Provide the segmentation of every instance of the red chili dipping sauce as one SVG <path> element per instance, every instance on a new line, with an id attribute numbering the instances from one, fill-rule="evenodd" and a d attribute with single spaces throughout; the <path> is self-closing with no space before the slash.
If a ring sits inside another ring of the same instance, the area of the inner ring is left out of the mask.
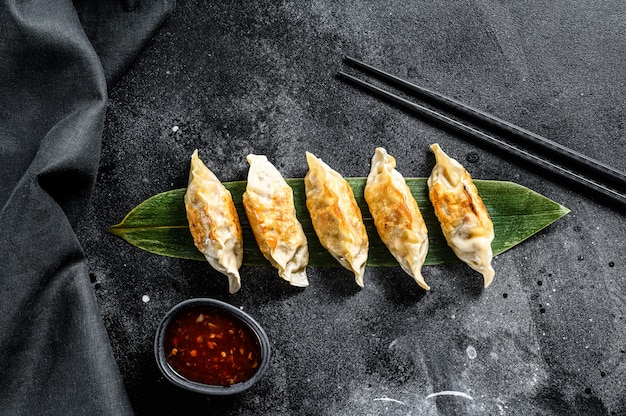
<path id="1" fill-rule="evenodd" d="M 173 318 L 166 331 L 165 338 L 165 351 L 168 363 L 177 372 L 189 380 L 210 385 L 227 386 L 250 379 L 257 370 L 260 363 L 260 345 L 255 335 L 249 327 L 239 319 L 220 309 L 209 306 L 200 306 L 183 311 Z"/>

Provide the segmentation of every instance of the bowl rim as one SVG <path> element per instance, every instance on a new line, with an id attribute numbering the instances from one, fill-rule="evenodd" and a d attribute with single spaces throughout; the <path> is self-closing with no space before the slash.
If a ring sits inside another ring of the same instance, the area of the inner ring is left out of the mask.
<path id="1" fill-rule="evenodd" d="M 191 391 L 209 395 L 233 395 L 247 390 L 259 381 L 265 372 L 269 364 L 271 353 L 269 338 L 264 330 L 258 322 L 248 314 L 239 308 L 223 301 L 211 298 L 191 298 L 177 304 L 164 315 L 157 329 L 154 342 L 154 352 L 158 368 L 167 380 L 178 386 Z M 244 323 L 255 335 L 259 344 L 261 357 L 258 369 L 248 380 L 228 386 L 210 385 L 190 380 L 177 373 L 167 362 L 164 345 L 166 331 L 174 317 L 184 310 L 199 306 L 211 306 L 230 313 Z"/>

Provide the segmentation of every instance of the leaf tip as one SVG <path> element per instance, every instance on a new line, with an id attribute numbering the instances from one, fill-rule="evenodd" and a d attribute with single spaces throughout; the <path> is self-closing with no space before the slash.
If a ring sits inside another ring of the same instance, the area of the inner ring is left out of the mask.
<path id="1" fill-rule="evenodd" d="M 109 227 L 108 232 L 119 237 L 122 237 L 123 233 L 123 232 L 121 229 L 121 223 Z"/>
<path id="2" fill-rule="evenodd" d="M 564 216 L 570 213 L 571 211 L 570 209 L 562 205 L 558 205 L 560 206 L 561 214 L 561 216 Z"/>

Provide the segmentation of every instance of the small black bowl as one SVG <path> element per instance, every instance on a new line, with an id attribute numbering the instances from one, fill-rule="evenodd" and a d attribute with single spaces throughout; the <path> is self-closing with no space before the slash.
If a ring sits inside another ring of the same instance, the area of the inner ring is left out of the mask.
<path id="1" fill-rule="evenodd" d="M 269 339 L 262 327 L 249 315 L 238 308 L 224 302 L 208 298 L 196 298 L 181 302 L 166 313 L 156 332 L 154 348 L 157 365 L 164 376 L 172 383 L 182 388 L 199 393 L 210 395 L 230 395 L 242 392 L 253 386 L 263 375 L 269 364 L 271 353 Z M 259 361 L 255 372 L 247 379 L 227 386 L 207 384 L 189 379 L 177 372 L 168 361 L 165 347 L 167 330 L 170 325 L 183 312 L 200 307 L 208 307 L 217 309 L 221 314 L 246 327 L 254 336 L 259 349 Z"/>

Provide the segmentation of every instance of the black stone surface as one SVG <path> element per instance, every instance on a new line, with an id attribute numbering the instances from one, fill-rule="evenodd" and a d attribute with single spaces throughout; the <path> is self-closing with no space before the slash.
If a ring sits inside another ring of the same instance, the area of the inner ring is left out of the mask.
<path id="1" fill-rule="evenodd" d="M 110 92 L 100 167 L 95 192 L 77 231 L 88 258 L 94 289 L 133 408 L 137 414 L 288 415 L 626 415 L 626 359 L 624 209 L 605 204 L 511 159 L 498 155 L 381 102 L 334 78 L 344 55 L 350 55 L 485 110 L 625 171 L 626 61 L 626 7 L 624 2 L 508 1 L 315 1 L 307 2 L 281 1 L 179 1 L 173 14 Z M 186 186 L 190 154 L 197 148 L 208 166 L 224 181 L 246 179 L 248 153 L 265 153 L 286 177 L 302 177 L 306 171 L 305 150 L 313 152 L 345 176 L 366 176 L 375 146 L 382 146 L 398 159 L 398 170 L 406 176 L 428 176 L 434 164 L 428 146 L 436 141 L 477 178 L 515 181 L 567 206 L 571 213 L 524 243 L 494 259 L 496 277 L 492 287 L 483 291 L 481 277 L 462 264 L 424 267 L 424 275 L 433 290 L 424 293 L 400 268 L 369 268 L 365 274 L 365 288 L 359 291 L 350 273 L 339 268 L 309 269 L 310 288 L 300 289 L 287 286 L 271 267 L 242 267 L 242 290 L 229 296 L 226 279 L 204 263 L 161 257 L 136 249 L 106 231 L 136 205 L 156 193 Z M 206 398 L 175 388 L 159 374 L 152 354 L 153 335 L 163 314 L 177 302 L 197 296 L 213 297 L 243 308 L 264 326 L 272 342 L 273 358 L 265 378 L 253 389 L 236 397 Z M 428 396 L 445 391 L 462 392 L 465 396 Z"/>

